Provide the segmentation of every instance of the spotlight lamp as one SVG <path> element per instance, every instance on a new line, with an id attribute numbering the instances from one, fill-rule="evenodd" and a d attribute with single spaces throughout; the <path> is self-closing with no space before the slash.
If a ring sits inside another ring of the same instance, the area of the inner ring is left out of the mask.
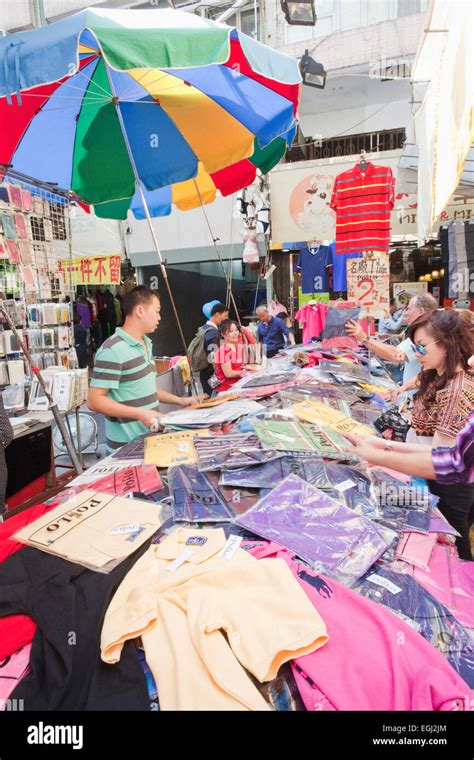
<path id="1" fill-rule="evenodd" d="M 314 0 L 304 0 L 299 2 L 295 2 L 291 0 L 281 0 L 281 7 L 285 16 L 286 22 L 290 25 L 315 26 L 317 18 L 314 5 Z"/>
<path id="2" fill-rule="evenodd" d="M 300 61 L 300 68 L 303 81 L 303 84 L 312 87 L 320 89 L 324 89 L 326 82 L 326 77 L 327 75 L 323 65 L 315 60 L 309 55 L 308 50 L 306 50 Z"/>

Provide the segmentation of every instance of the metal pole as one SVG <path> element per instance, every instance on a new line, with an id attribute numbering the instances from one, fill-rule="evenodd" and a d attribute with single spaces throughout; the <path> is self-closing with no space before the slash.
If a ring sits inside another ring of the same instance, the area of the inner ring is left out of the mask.
<path id="1" fill-rule="evenodd" d="M 28 349 L 27 349 L 13 323 L 2 302 L 0 302 L 0 310 L 13 333 L 19 344 L 23 346 L 23 351 L 34 375 L 37 379 L 50 405 L 50 409 L 57 425 L 60 431 L 73 465 L 78 475 L 82 474 L 82 467 L 77 456 L 72 440 L 67 431 L 62 417 L 58 407 L 48 390 L 40 371 L 35 365 Z"/>
<path id="2" fill-rule="evenodd" d="M 80 416 L 79 407 L 76 407 L 75 413 L 76 415 L 76 430 L 78 450 L 78 453 L 81 465 L 83 464 L 82 452 L 81 447 L 81 441 L 80 420 Z"/>
<path id="3" fill-rule="evenodd" d="M 143 190 L 141 181 L 138 172 L 119 105 L 119 99 L 116 94 L 109 68 L 104 60 L 104 63 L 113 97 L 112 101 L 114 104 L 131 165 L 145 212 L 148 224 L 158 258 L 160 267 L 170 300 L 176 321 L 186 357 L 189 359 L 186 342 L 172 293 L 164 263 L 149 211 L 148 205 Z"/>
<path id="4" fill-rule="evenodd" d="M 210 223 L 205 210 L 202 198 L 196 179 L 193 179 L 198 197 L 210 232 L 214 247 L 226 281 L 228 290 L 228 294 L 233 305 L 238 323 L 241 325 L 240 315 L 232 292 L 232 287 L 227 274 L 221 255 L 217 246 L 217 240 L 214 236 Z"/>

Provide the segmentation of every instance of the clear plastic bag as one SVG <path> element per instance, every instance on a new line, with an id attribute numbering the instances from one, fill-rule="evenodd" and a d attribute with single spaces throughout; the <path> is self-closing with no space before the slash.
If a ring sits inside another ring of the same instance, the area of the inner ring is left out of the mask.
<path id="1" fill-rule="evenodd" d="M 223 497 L 206 476 L 195 467 L 191 465 L 182 465 L 169 468 L 168 473 L 168 479 L 169 489 L 174 501 L 174 519 L 178 522 L 226 522 L 233 518 L 234 514 L 229 508 Z"/>
<path id="2" fill-rule="evenodd" d="M 294 475 L 290 475 L 286 479 L 245 514 L 237 518 L 236 522 L 256 534 L 285 546 L 310 565 L 315 571 L 323 573 L 349 586 L 364 574 L 388 548 L 387 538 L 383 538 L 373 522 L 331 499 L 323 492 Z"/>
<path id="3" fill-rule="evenodd" d="M 345 327 L 348 320 L 358 321 L 360 313 L 360 307 L 333 307 L 328 309 L 326 321 L 322 335 L 322 347 L 326 349 L 335 347 L 340 348 L 349 348 L 358 349 L 358 341 L 347 334 Z"/>
<path id="4" fill-rule="evenodd" d="M 326 472 L 326 468 L 322 459 L 315 457 L 305 459 L 285 456 L 278 460 L 255 467 L 249 467 L 222 473 L 219 483 L 226 486 L 262 488 L 273 488 L 280 483 L 290 474 L 294 474 L 319 488 L 324 489 L 330 488 L 331 484 Z"/>

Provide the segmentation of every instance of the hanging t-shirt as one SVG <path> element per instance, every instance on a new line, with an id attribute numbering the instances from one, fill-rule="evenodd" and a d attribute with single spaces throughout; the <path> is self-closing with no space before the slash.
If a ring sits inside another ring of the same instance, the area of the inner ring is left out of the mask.
<path id="1" fill-rule="evenodd" d="M 336 242 L 330 243 L 332 273 L 333 283 L 332 290 L 337 292 L 343 291 L 347 291 L 347 260 L 362 257 L 362 252 L 353 253 L 355 252 L 336 255 Z"/>
<path id="2" fill-rule="evenodd" d="M 316 303 L 318 304 L 306 304 L 296 313 L 295 318 L 297 320 L 303 325 L 303 342 L 308 342 L 314 337 L 319 338 L 325 324 L 328 307 L 326 304 Z"/>
<path id="3" fill-rule="evenodd" d="M 366 170 L 362 171 L 357 164 L 352 168 L 336 176 L 330 207 L 336 212 L 336 254 L 345 254 L 355 251 L 375 250 L 388 252 L 390 242 L 391 222 L 390 214 L 394 206 L 394 178 L 390 167 L 376 166 L 369 162 Z"/>
<path id="4" fill-rule="evenodd" d="M 297 270 L 302 272 L 302 293 L 328 292 L 330 283 L 329 276 L 329 267 L 331 263 L 331 254 L 329 246 L 321 245 L 300 250 L 297 262 Z"/>

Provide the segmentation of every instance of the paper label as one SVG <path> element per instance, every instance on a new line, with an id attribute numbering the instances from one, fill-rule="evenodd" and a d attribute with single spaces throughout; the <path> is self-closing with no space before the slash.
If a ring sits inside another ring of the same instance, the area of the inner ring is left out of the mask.
<path id="1" fill-rule="evenodd" d="M 132 524 L 125 524 L 111 529 L 111 533 L 114 535 L 124 534 L 131 533 L 136 533 L 140 528 L 140 526 L 137 522 Z"/>
<path id="2" fill-rule="evenodd" d="M 366 579 L 379 586 L 383 587 L 391 593 L 394 594 L 400 593 L 403 590 L 397 586 L 387 579 L 377 575 L 373 574 Z"/>
<path id="3" fill-rule="evenodd" d="M 295 439 L 294 437 L 291 437 L 284 434 L 278 433 L 271 431 L 269 431 L 270 433 L 273 437 L 287 441 L 291 443 L 294 443 Z"/>
<path id="4" fill-rule="evenodd" d="M 186 545 L 191 545 L 202 546 L 208 541 L 207 537 L 199 536 L 190 536 L 186 541 Z"/>
<path id="5" fill-rule="evenodd" d="M 225 545 L 222 550 L 218 556 L 226 560 L 232 559 L 231 558 L 239 547 L 242 541 L 242 537 L 231 535 L 228 539 Z"/>
<path id="6" fill-rule="evenodd" d="M 189 559 L 195 552 L 195 550 L 191 548 L 186 548 L 176 559 L 167 566 L 166 571 L 168 572 L 172 572 L 177 569 Z"/>
<path id="7" fill-rule="evenodd" d="M 349 489 L 357 485 L 355 483 L 349 479 L 348 479 L 339 484 L 336 484 L 335 487 L 338 491 L 344 492 Z"/>

